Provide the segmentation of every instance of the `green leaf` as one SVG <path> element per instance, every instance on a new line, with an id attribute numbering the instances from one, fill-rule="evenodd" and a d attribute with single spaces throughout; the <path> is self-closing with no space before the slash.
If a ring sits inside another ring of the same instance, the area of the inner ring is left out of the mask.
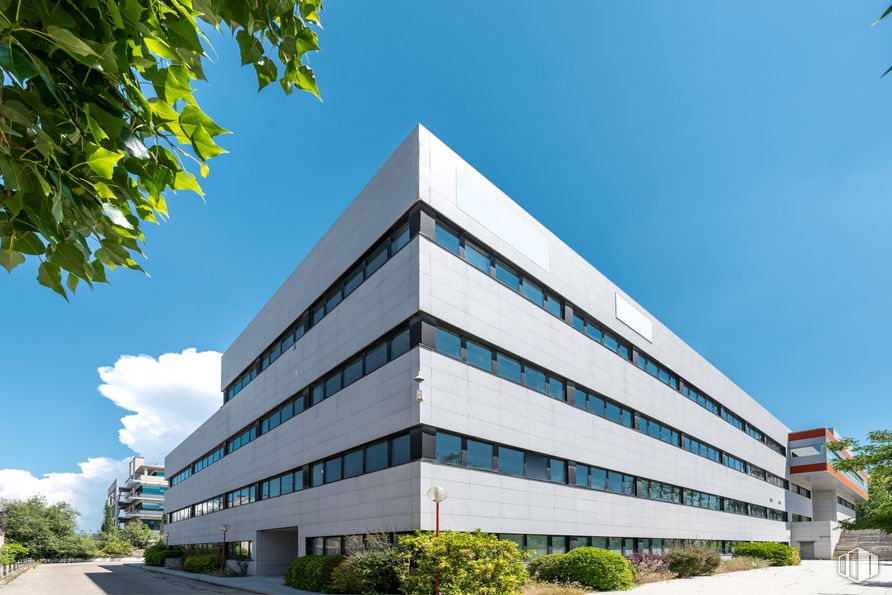
<path id="1" fill-rule="evenodd" d="M 66 283 L 69 290 L 73 293 L 75 293 L 79 281 L 78 277 L 72 274 L 73 273 L 68 273 Z"/>
<path id="2" fill-rule="evenodd" d="M 166 68 L 159 70 L 152 79 L 152 83 L 158 96 L 167 102 L 172 103 L 180 99 L 191 99 L 192 94 L 192 90 L 190 86 L 190 77 L 187 69 L 181 66 L 171 66 Z"/>
<path id="3" fill-rule="evenodd" d="M 258 81 L 258 92 L 278 78 L 278 70 L 274 62 L 266 57 L 254 63 L 254 65 Z"/>
<path id="4" fill-rule="evenodd" d="M 200 175 L 205 179 L 208 175 L 209 171 L 209 166 L 205 163 L 201 163 L 200 168 Z"/>
<path id="5" fill-rule="evenodd" d="M 192 145 L 201 160 L 205 161 L 220 154 L 227 152 L 216 144 L 207 132 L 203 127 L 197 127 L 192 137 Z"/>
<path id="6" fill-rule="evenodd" d="M 228 133 L 229 131 L 219 126 L 199 108 L 191 105 L 187 105 L 182 110 L 179 117 L 179 123 L 182 129 L 188 137 L 192 138 L 197 128 L 202 128 L 211 136 L 216 136 L 224 133 Z"/>
<path id="7" fill-rule="evenodd" d="M 15 250 L 7 249 L 0 249 L 0 263 L 9 273 L 16 267 L 24 263 L 26 259 L 22 253 Z"/>
<path id="8" fill-rule="evenodd" d="M 53 290 L 67 300 L 69 300 L 61 283 L 61 270 L 59 266 L 48 261 L 40 263 L 37 279 L 39 283 Z"/>
<path id="9" fill-rule="evenodd" d="M 204 196 L 203 192 L 195 176 L 187 171 L 181 171 L 176 174 L 174 185 L 174 189 L 192 190 L 201 196 Z"/>
<path id="10" fill-rule="evenodd" d="M 15 236 L 14 245 L 15 249 L 25 254 L 32 255 L 37 255 L 44 254 L 45 250 L 45 246 L 38 236 L 34 233 L 29 231 L 24 232 L 16 232 Z"/>
<path id="11" fill-rule="evenodd" d="M 115 164 L 123 157 L 123 153 L 110 151 L 100 146 L 93 145 L 89 150 L 87 163 L 93 171 L 103 178 L 111 180 Z"/>
<path id="12" fill-rule="evenodd" d="M 100 57 L 98 53 L 89 45 L 84 41 L 74 35 L 70 30 L 51 25 L 47 27 L 47 31 L 52 41 L 52 43 L 73 57 L 85 64 L 92 66 L 97 64 Z"/>
<path id="13" fill-rule="evenodd" d="M 314 73 L 311 68 L 305 65 L 300 65 L 297 74 L 297 84 L 300 88 L 310 92 L 311 93 L 321 100 L 321 97 L 318 90 Z"/>
<path id="14" fill-rule="evenodd" d="M 241 59 L 241 64 L 245 65 L 254 63 L 262 58 L 264 54 L 262 45 L 255 37 L 243 29 L 239 29 L 236 35 L 237 42 L 239 46 Z"/>

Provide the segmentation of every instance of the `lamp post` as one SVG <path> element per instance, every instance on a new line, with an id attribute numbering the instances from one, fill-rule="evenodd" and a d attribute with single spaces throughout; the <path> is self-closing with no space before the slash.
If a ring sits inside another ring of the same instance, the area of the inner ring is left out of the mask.
<path id="1" fill-rule="evenodd" d="M 220 571 L 221 575 L 225 574 L 225 555 L 226 539 L 227 533 L 230 527 L 228 524 L 220 525 L 220 529 L 223 534 L 223 539 L 221 547 L 221 564 Z"/>
<path id="2" fill-rule="evenodd" d="M 440 536 L 440 503 L 444 501 L 448 497 L 448 493 L 446 489 L 440 486 L 433 486 L 427 490 L 426 494 L 429 499 L 435 503 L 435 536 Z M 439 571 L 435 575 L 435 595 L 439 595 Z"/>

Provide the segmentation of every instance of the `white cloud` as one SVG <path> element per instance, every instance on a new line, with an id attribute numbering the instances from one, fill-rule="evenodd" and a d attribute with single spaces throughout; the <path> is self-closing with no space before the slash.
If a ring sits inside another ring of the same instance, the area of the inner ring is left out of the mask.
<path id="1" fill-rule="evenodd" d="M 118 406 L 132 413 L 121 417 L 122 428 L 117 431 L 119 440 L 149 462 L 163 464 L 163 457 L 210 416 L 223 403 L 219 388 L 221 353 L 214 351 L 200 352 L 191 348 L 179 353 L 167 353 L 155 358 L 145 355 L 120 357 L 113 366 L 99 368 L 98 373 L 103 383 L 98 388 L 99 392 Z M 22 499 L 41 493 L 50 502 L 67 501 L 81 512 L 78 526 L 87 531 L 96 531 L 101 523 L 101 514 L 108 487 L 114 479 L 127 476 L 129 458 L 120 461 L 110 457 L 92 457 L 79 464 L 80 472 L 48 473 L 39 478 L 25 469 L 0 469 L 0 499 Z"/>

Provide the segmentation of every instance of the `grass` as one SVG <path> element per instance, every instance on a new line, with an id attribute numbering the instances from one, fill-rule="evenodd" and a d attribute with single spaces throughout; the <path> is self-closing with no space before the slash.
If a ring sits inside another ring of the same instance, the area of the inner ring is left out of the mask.
<path id="1" fill-rule="evenodd" d="M 727 559 L 723 559 L 714 574 L 718 574 L 750 570 L 767 567 L 771 564 L 768 560 L 752 557 L 740 556 Z"/>
<path id="2" fill-rule="evenodd" d="M 527 583 L 524 587 L 523 595 L 583 595 L 587 590 L 575 584 L 561 584 L 532 581 Z"/>
<path id="3" fill-rule="evenodd" d="M 637 585 L 671 580 L 676 578 L 675 573 L 667 571 L 663 572 L 651 571 L 646 572 L 638 572 L 635 577 Z"/>

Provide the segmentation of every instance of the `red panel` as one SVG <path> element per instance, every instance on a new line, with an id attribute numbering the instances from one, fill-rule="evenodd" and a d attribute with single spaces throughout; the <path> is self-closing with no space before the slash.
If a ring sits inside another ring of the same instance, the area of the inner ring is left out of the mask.
<path id="1" fill-rule="evenodd" d="M 831 440 L 835 440 L 835 437 L 825 428 L 815 428 L 817 429 L 806 430 L 797 432 L 793 432 L 788 435 L 788 440 L 792 441 L 818 437 L 825 437 Z"/>

